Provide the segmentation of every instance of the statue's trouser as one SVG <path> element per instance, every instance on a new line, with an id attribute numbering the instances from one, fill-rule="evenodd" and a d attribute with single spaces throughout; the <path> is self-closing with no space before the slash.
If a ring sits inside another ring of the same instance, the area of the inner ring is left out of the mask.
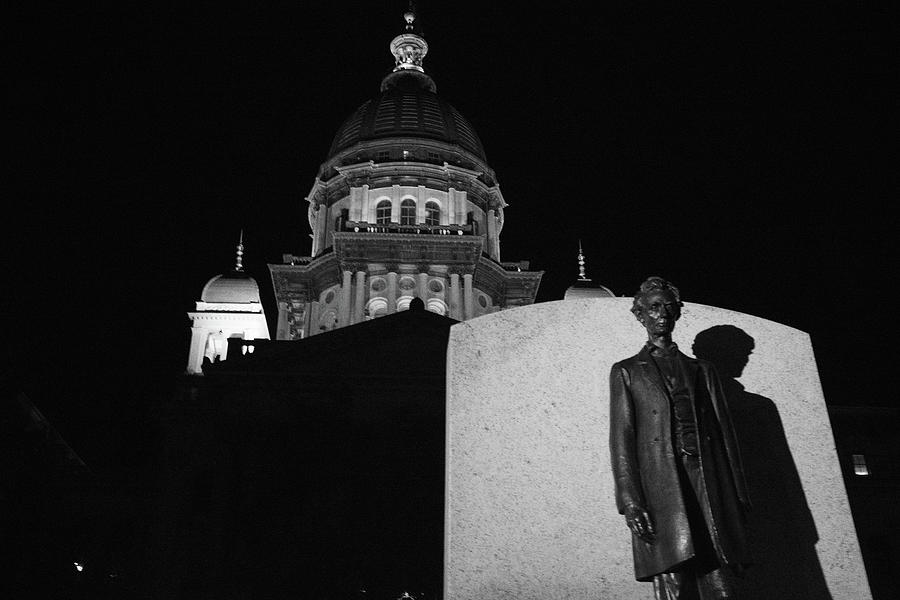
<path id="1" fill-rule="evenodd" d="M 700 504 L 698 500 L 698 490 L 702 489 L 702 476 L 698 459 L 693 456 L 682 456 L 678 464 L 683 494 L 695 550 L 695 557 L 686 563 L 680 564 L 678 572 L 662 573 L 653 578 L 655 600 L 723 600 L 733 597 L 732 587 L 729 580 L 729 569 L 718 564 Z"/>

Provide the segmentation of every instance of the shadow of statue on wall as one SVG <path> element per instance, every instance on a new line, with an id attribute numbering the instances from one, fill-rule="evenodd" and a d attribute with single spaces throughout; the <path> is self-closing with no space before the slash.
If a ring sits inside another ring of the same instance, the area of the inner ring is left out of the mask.
<path id="1" fill-rule="evenodd" d="M 713 363 L 720 376 L 736 430 L 753 507 L 747 517 L 747 534 L 754 563 L 737 585 L 740 598 L 765 598 L 769 600 L 831 600 L 815 548 L 818 535 L 784 431 L 776 405 L 771 399 L 747 391 L 737 379 L 741 376 L 755 345 L 754 339 L 740 328 L 730 325 L 717 325 L 698 333 L 693 344 L 693 352 L 696 357 Z"/>

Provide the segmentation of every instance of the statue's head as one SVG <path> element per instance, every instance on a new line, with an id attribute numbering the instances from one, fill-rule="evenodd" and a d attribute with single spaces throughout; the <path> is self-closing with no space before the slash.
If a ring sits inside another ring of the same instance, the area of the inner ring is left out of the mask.
<path id="1" fill-rule="evenodd" d="M 668 281 L 660 277 L 653 276 L 648 278 L 643 282 L 635 295 L 631 311 L 637 319 L 647 330 L 650 335 L 670 334 L 674 328 L 675 323 L 680 317 L 682 304 L 678 289 Z"/>

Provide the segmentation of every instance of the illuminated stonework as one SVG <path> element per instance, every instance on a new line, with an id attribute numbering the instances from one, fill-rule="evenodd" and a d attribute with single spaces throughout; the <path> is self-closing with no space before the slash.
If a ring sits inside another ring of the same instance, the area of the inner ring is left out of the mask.
<path id="1" fill-rule="evenodd" d="M 227 359 L 227 342 L 228 338 L 255 339 L 269 339 L 268 327 L 261 302 L 257 281 L 242 270 L 243 247 L 242 238 L 237 247 L 237 258 L 234 270 L 210 279 L 201 291 L 201 299 L 195 303 L 196 311 L 187 313 L 192 322 L 191 341 L 186 372 L 190 374 L 201 374 L 204 360 L 215 362 Z"/>
<path id="2" fill-rule="evenodd" d="M 382 81 L 380 95 L 365 103 L 342 124 L 306 200 L 313 247 L 309 257 L 284 256 L 283 264 L 269 264 L 278 308 L 277 340 L 302 338 L 406 309 L 414 296 L 422 299 L 428 311 L 463 320 L 534 302 L 542 273 L 529 271 L 528 261 L 501 262 L 500 241 L 506 203 L 474 128 L 458 111 L 437 95 L 434 81 L 424 72 L 422 61 L 429 47 L 414 29 L 415 14 L 406 12 L 406 30 L 390 43 L 396 66 Z"/>

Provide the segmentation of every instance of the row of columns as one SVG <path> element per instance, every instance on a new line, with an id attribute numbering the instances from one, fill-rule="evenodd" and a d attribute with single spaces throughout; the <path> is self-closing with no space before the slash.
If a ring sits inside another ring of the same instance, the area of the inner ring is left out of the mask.
<path id="1" fill-rule="evenodd" d="M 356 272 L 354 281 L 354 272 L 345 269 L 342 273 L 342 281 L 340 293 L 339 327 L 362 322 L 365 317 L 367 273 L 361 270 Z M 463 274 L 461 287 L 459 274 L 451 272 L 448 292 L 445 297 L 450 317 L 459 320 L 469 320 L 475 315 L 473 277 L 470 273 Z M 387 287 L 385 296 L 388 302 L 388 314 L 393 313 L 397 311 L 398 272 L 387 272 Z M 420 271 L 417 276 L 417 296 L 427 303 L 428 297 L 427 287 L 428 274 Z"/>

